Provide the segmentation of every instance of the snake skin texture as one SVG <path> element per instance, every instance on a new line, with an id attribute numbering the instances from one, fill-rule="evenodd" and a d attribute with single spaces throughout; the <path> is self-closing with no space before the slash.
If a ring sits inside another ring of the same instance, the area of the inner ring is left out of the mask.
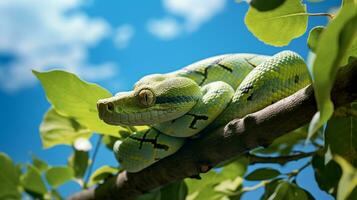
<path id="1" fill-rule="evenodd" d="M 189 65 L 179 70 L 166 74 L 156 74 L 145 76 L 135 84 L 133 91 L 118 94 L 110 98 L 99 100 L 97 104 L 100 118 L 108 124 L 129 126 L 140 125 L 149 125 L 148 129 L 135 132 L 122 141 L 117 141 L 114 146 L 114 153 L 121 166 L 129 172 L 137 172 L 174 153 L 182 146 L 187 138 L 194 136 L 204 129 L 213 129 L 219 127 L 236 118 L 240 118 L 250 113 L 255 112 L 280 100 L 294 93 L 310 83 L 307 67 L 303 59 L 293 51 L 283 51 L 272 56 L 268 56 L 252 54 L 229 54 L 208 58 Z"/>

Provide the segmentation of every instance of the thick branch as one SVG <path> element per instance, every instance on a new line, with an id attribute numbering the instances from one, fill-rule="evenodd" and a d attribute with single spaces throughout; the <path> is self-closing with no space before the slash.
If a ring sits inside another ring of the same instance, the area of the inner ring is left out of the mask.
<path id="1" fill-rule="evenodd" d="M 257 112 L 248 115 L 241 119 L 236 119 L 232 121 L 224 127 L 205 133 L 201 138 L 188 141 L 178 152 L 173 155 L 168 157 L 137 173 L 132 173 L 122 172 L 116 176 L 109 179 L 102 185 L 95 189 L 81 191 L 70 198 L 73 200 L 104 199 L 113 199 L 127 200 L 134 199 L 140 195 L 153 189 L 174 181 L 189 177 L 197 176 L 200 173 L 206 172 L 211 168 L 222 162 L 243 154 L 250 150 L 260 146 L 268 146 L 276 138 L 309 122 L 314 114 L 317 110 L 312 86 L 309 86 L 276 103 Z M 336 108 L 357 99 L 357 60 L 348 67 L 340 69 L 332 93 L 332 99 Z"/>

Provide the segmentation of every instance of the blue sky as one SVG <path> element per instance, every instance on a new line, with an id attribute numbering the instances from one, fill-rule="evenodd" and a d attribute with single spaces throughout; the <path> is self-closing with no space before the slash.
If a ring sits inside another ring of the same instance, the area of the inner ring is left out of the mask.
<path id="1" fill-rule="evenodd" d="M 47 150 L 42 150 L 38 129 L 44 113 L 49 107 L 41 87 L 31 74 L 30 69 L 44 70 L 59 68 L 74 72 L 86 80 L 98 83 L 112 92 L 129 90 L 138 79 L 146 74 L 170 72 L 200 59 L 220 54 L 239 52 L 259 53 L 270 55 L 285 49 L 294 50 L 306 58 L 308 54 L 306 43 L 307 33 L 302 37 L 291 42 L 289 46 L 280 48 L 266 45 L 255 38 L 244 25 L 244 15 L 248 7 L 246 3 L 236 3 L 232 0 L 175 0 L 145 1 L 133 0 L 129 1 L 99 0 L 84 1 L 80 0 L 56 0 L 52 1 L 32 0 L 1 0 L 0 5 L 0 121 L 1 128 L 0 151 L 7 153 L 17 162 L 29 162 L 31 152 L 54 165 L 65 164 L 71 149 L 63 145 Z M 308 12 L 324 12 L 340 4 L 340 0 L 326 0 L 321 3 L 308 3 Z M 325 194 L 317 189 L 313 182 L 311 169 L 307 169 L 299 178 L 304 186 L 313 188 L 314 197 L 327 198 Z M 105 148 L 101 146 L 95 168 L 105 164 L 115 165 L 115 159 Z M 318 25 L 324 25 L 328 20 L 324 17 L 310 17 L 309 28 Z M 79 189 L 72 183 L 61 188 L 61 193 L 67 195 Z M 245 196 L 246 199 L 257 197 L 262 191 Z M 292 165 L 286 169 L 297 167 Z M 91 141 L 96 142 L 96 136 Z"/>

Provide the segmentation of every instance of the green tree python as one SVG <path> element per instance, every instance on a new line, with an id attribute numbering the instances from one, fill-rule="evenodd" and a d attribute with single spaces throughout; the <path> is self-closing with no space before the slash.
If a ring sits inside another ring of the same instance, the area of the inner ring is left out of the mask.
<path id="1" fill-rule="evenodd" d="M 294 93 L 310 83 L 309 75 L 304 60 L 297 54 L 291 51 L 283 51 L 272 56 L 268 56 L 252 54 L 229 54 L 212 57 L 196 62 L 181 69 L 167 74 L 154 74 L 143 77 L 134 86 L 133 91 L 127 92 L 121 92 L 112 97 L 99 100 L 97 104 L 100 119 L 109 124 L 130 126 L 141 125 L 150 125 L 149 129 L 135 132 L 122 141 L 117 141 L 114 146 L 114 152 L 117 159 L 123 168 L 129 172 L 137 172 L 174 153 L 183 145 L 186 139 L 193 136 L 206 128 L 210 130 L 224 125 L 235 118 L 240 118 L 250 113 L 257 111 Z"/>

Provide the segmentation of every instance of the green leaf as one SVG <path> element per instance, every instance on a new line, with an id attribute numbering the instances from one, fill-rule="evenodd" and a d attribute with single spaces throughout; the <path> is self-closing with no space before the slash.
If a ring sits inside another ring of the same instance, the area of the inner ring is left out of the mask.
<path id="1" fill-rule="evenodd" d="M 283 46 L 289 44 L 291 40 L 300 36 L 305 33 L 307 27 L 307 23 L 308 17 L 306 11 L 306 7 L 302 4 L 300 0 L 286 0 L 284 3 L 275 9 L 264 12 L 259 12 L 255 7 L 250 7 L 245 17 L 245 23 L 250 32 L 251 32 L 260 40 L 270 45 L 277 46 Z"/>
<path id="2" fill-rule="evenodd" d="M 253 181 L 262 180 L 271 179 L 276 177 L 280 175 L 280 173 L 279 171 L 272 168 L 259 168 L 249 174 L 244 178 L 247 180 Z"/>
<path id="3" fill-rule="evenodd" d="M 89 158 L 89 154 L 88 151 L 79 151 L 75 149 L 73 155 L 69 158 L 68 162 L 68 166 L 72 168 L 74 172 L 74 175 L 75 177 L 80 179 L 84 177 L 85 173 L 90 162 Z"/>
<path id="4" fill-rule="evenodd" d="M 74 173 L 72 169 L 72 168 L 65 166 L 55 166 L 57 167 L 52 167 L 47 170 L 45 174 L 46 179 L 49 184 L 53 187 L 56 188 L 65 183 L 73 179 L 74 177 Z"/>
<path id="5" fill-rule="evenodd" d="M 345 200 L 350 195 L 357 185 L 357 170 L 344 159 L 342 157 L 338 156 L 337 155 L 334 159 L 338 162 L 341 167 L 343 172 L 338 187 L 337 196 L 337 200 Z"/>
<path id="6" fill-rule="evenodd" d="M 353 3 L 357 4 L 357 1 L 355 0 L 343 0 L 342 3 L 345 7 L 346 4 Z"/>
<path id="7" fill-rule="evenodd" d="M 325 140 L 326 146 L 328 146 L 332 154 L 337 154 L 345 159 L 353 165 L 357 167 L 357 117 L 349 116 L 351 117 L 333 117 L 328 121 L 327 126 L 325 133 Z"/>
<path id="8" fill-rule="evenodd" d="M 120 139 L 122 140 L 124 139 L 133 133 L 137 131 L 139 131 L 149 128 L 146 126 L 138 126 L 134 127 L 130 127 L 130 129 L 125 130 L 121 130 L 120 129 L 119 134 L 121 137 Z M 111 151 L 113 150 L 114 143 L 118 140 L 118 137 L 114 137 L 109 135 L 104 135 L 102 141 L 104 143 L 107 148 Z"/>
<path id="9" fill-rule="evenodd" d="M 301 144 L 304 142 L 307 136 L 307 127 L 304 126 L 281 136 L 274 140 L 272 144 L 271 144 L 266 148 L 258 148 L 254 150 L 251 151 L 251 153 L 256 154 L 262 154 L 269 155 L 273 153 L 281 156 L 284 155 L 288 155 L 292 153 L 292 151 L 296 145 Z"/>
<path id="10" fill-rule="evenodd" d="M 276 187 L 273 193 L 273 194 L 270 195 L 268 199 L 271 200 L 295 200 L 309 200 L 310 198 L 307 192 L 306 192 L 295 184 L 293 183 L 282 181 L 276 186 Z"/>
<path id="11" fill-rule="evenodd" d="M 35 167 L 41 172 L 46 171 L 48 168 L 48 164 L 44 161 L 40 159 L 34 155 L 32 155 L 32 162 Z"/>
<path id="12" fill-rule="evenodd" d="M 99 99 L 111 97 L 113 95 L 103 88 L 95 84 L 82 81 L 78 77 L 71 73 L 63 71 L 57 70 L 46 72 L 39 72 L 32 70 L 35 75 L 41 82 L 46 94 L 48 100 L 59 114 L 72 117 L 81 124 L 87 127 L 92 131 L 102 134 L 111 135 L 119 138 L 118 131 L 126 128 L 117 126 L 113 126 L 106 124 L 99 119 L 96 104 Z"/>
<path id="13" fill-rule="evenodd" d="M 161 192 L 161 199 L 163 200 L 167 199 L 174 200 L 185 200 L 188 192 L 188 189 L 186 183 L 183 181 L 179 181 L 172 183 L 165 186 L 160 190 Z"/>
<path id="14" fill-rule="evenodd" d="M 341 52 L 341 60 L 339 64 L 339 66 L 344 66 L 348 64 L 352 60 L 357 58 L 357 27 L 356 23 L 357 19 L 357 10 L 356 13 L 354 17 L 346 23 L 344 28 L 342 29 L 339 40 L 340 38 L 341 47 L 339 47 L 343 49 Z M 356 11 L 357 9 L 357 1 L 355 5 L 354 4 Z"/>
<path id="15" fill-rule="evenodd" d="M 228 195 L 232 194 L 239 189 L 242 185 L 244 179 L 240 177 L 236 177 L 236 178 L 232 180 L 228 179 L 223 181 L 216 186 L 215 185 L 214 190 Z"/>
<path id="16" fill-rule="evenodd" d="M 151 192 L 140 196 L 141 197 L 136 198 L 136 200 L 161 200 L 161 193 L 159 189 L 155 190 Z"/>
<path id="17" fill-rule="evenodd" d="M 348 197 L 347 200 L 356 200 L 357 196 L 357 187 L 355 187 Z"/>
<path id="18" fill-rule="evenodd" d="M 263 196 L 262 195 L 261 200 L 267 200 L 275 191 L 278 185 L 284 181 L 280 179 L 275 179 L 277 180 L 274 180 L 265 184 L 265 190 Z"/>
<path id="19" fill-rule="evenodd" d="M 192 179 L 186 178 L 185 181 L 188 187 L 188 195 L 186 199 L 187 200 L 197 200 L 212 199 L 216 199 L 223 196 L 222 194 L 218 194 L 214 191 L 214 187 L 226 178 L 223 177 L 219 175 L 221 174 L 212 170 L 202 175 L 201 176 L 201 180 Z"/>
<path id="20" fill-rule="evenodd" d="M 66 117 L 57 113 L 52 107 L 46 113 L 42 122 L 40 126 L 40 131 L 42 143 L 44 148 L 49 148 L 58 145 L 63 144 L 72 145 L 74 141 L 78 138 L 89 138 L 92 134 L 90 130 L 84 127 L 77 122 L 74 118 L 70 117 Z"/>
<path id="21" fill-rule="evenodd" d="M 353 102 L 353 103 L 341 106 L 337 108 L 334 112 L 334 116 L 337 117 L 352 117 L 357 118 L 357 102 Z"/>
<path id="22" fill-rule="evenodd" d="M 120 169 L 109 166 L 105 165 L 107 166 L 103 166 L 98 169 L 91 175 L 88 185 L 90 187 L 109 177 L 114 175 L 115 174 L 116 174 L 120 171 L 118 170 Z"/>
<path id="23" fill-rule="evenodd" d="M 11 159 L 5 154 L 0 152 L 0 199 L 21 199 L 20 186 L 20 176 L 21 172 L 19 168 L 15 166 Z"/>
<path id="24" fill-rule="evenodd" d="M 220 173 L 221 177 L 227 179 L 232 179 L 238 176 L 241 177 L 243 177 L 247 169 L 249 162 L 249 161 L 246 157 L 242 156 L 237 158 L 232 162 L 229 163 L 224 166 L 222 171 Z"/>
<path id="25" fill-rule="evenodd" d="M 259 11 L 267 11 L 275 9 L 282 5 L 286 0 L 251 0 L 250 3 L 250 5 Z"/>
<path id="26" fill-rule="evenodd" d="M 313 158 L 312 161 L 312 166 L 314 170 L 315 178 L 321 190 L 323 190 L 332 195 L 335 196 L 337 191 L 338 183 L 340 179 L 342 173 L 341 169 L 337 163 L 333 160 L 330 161 L 326 163 L 325 158 L 325 156 L 316 154 Z"/>
<path id="27" fill-rule="evenodd" d="M 223 167 L 221 171 L 210 170 L 209 172 L 200 175 L 202 179 L 201 180 L 189 179 L 184 179 L 189 189 L 188 193 L 187 200 L 197 200 L 214 199 L 218 199 L 222 198 L 227 195 L 221 191 L 217 192 L 218 189 L 223 189 L 219 187 L 215 190 L 217 186 L 226 180 L 230 180 L 226 182 L 232 181 L 232 184 L 238 186 L 240 185 L 239 180 L 245 172 L 248 162 L 246 158 L 240 158 L 235 161 Z"/>
<path id="28" fill-rule="evenodd" d="M 47 189 L 44 182 L 41 177 L 40 171 L 35 167 L 31 165 L 29 165 L 28 164 L 26 173 L 21 177 L 21 181 L 23 188 L 24 186 L 25 191 L 29 193 L 33 196 L 38 196 L 36 195 L 42 196 L 47 193 Z"/>
<path id="29" fill-rule="evenodd" d="M 57 190 L 53 189 L 51 192 L 51 196 L 53 200 L 63 200 L 64 199 Z"/>
<path id="30" fill-rule="evenodd" d="M 106 147 L 111 151 L 113 151 L 113 148 L 115 143 L 118 139 L 118 138 L 110 136 L 106 136 L 108 135 L 104 136 L 103 136 L 102 140 L 103 144 L 105 144 Z"/>
<path id="31" fill-rule="evenodd" d="M 332 116 L 333 110 L 333 104 L 330 98 L 330 93 L 339 67 L 344 64 L 346 57 L 345 53 L 350 48 L 354 38 L 357 33 L 357 23 L 355 23 L 357 19 L 357 4 L 351 4 L 342 7 L 339 13 L 327 26 L 325 30 L 321 33 L 316 50 L 316 57 L 313 66 L 313 84 L 315 96 L 318 107 L 318 111 L 310 122 L 308 139 Z"/>
<path id="32" fill-rule="evenodd" d="M 320 34 L 323 32 L 324 28 L 323 26 L 317 26 L 312 29 L 311 30 L 309 33 L 307 44 L 311 51 L 314 52 L 315 52 L 317 45 Z"/>
<path id="33" fill-rule="evenodd" d="M 269 200 L 275 200 L 288 199 L 287 196 L 288 196 L 289 188 L 289 183 L 284 181 L 278 184 L 274 192 L 269 198 Z"/>

